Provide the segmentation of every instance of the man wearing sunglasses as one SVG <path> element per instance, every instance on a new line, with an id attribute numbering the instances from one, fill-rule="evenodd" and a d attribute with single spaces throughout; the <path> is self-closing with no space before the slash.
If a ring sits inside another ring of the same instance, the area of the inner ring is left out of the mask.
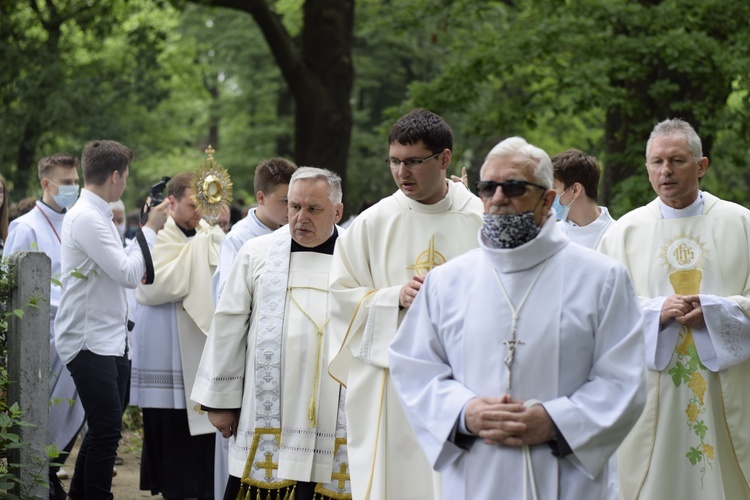
<path id="1" fill-rule="evenodd" d="M 480 247 L 456 258 L 431 272 L 390 346 L 390 365 L 393 383 L 417 437 L 432 466 L 443 473 L 443 497 L 455 499 L 502 498 L 606 499 L 609 459 L 641 413 L 644 404 L 645 368 L 642 358 L 642 315 L 640 305 L 624 266 L 592 250 L 571 243 L 558 227 L 551 207 L 555 198 L 550 156 L 517 136 L 499 143 L 487 156 L 476 187 L 484 203 L 484 224 L 479 233 Z"/>
<path id="2" fill-rule="evenodd" d="M 331 270 L 332 326 L 330 375 L 348 387 L 346 405 L 353 498 L 431 500 L 440 496 L 433 488 L 433 473 L 415 438 L 391 385 L 388 367 L 388 346 L 405 314 L 418 294 L 425 276 L 432 268 L 477 246 L 476 233 L 481 224 L 481 202 L 460 183 L 448 181 L 445 176 L 452 157 L 453 138 L 451 129 L 441 117 L 420 108 L 403 116 L 393 125 L 389 138 L 389 155 L 382 167 L 390 170 L 399 190 L 359 215 L 337 242 Z"/>

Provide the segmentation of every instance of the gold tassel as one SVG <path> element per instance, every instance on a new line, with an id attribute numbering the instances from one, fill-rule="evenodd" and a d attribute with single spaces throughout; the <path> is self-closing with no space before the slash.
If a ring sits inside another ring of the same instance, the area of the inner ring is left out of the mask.
<path id="1" fill-rule="evenodd" d="M 276 500 L 281 500 L 281 489 L 277 489 L 276 492 Z"/>
<path id="2" fill-rule="evenodd" d="M 259 488 L 257 488 L 257 491 L 256 500 L 261 500 L 261 489 Z"/>
<path id="3" fill-rule="evenodd" d="M 271 494 L 271 490 L 269 488 L 266 498 L 266 500 L 272 500 Z"/>
<path id="4" fill-rule="evenodd" d="M 291 493 L 290 500 L 295 500 L 296 486 L 296 484 L 292 486 L 292 490 Z"/>
<path id="5" fill-rule="evenodd" d="M 288 487 L 286 489 L 285 487 L 285 492 L 284 499 L 282 500 L 289 500 L 290 498 L 290 488 Z"/>
<path id="6" fill-rule="evenodd" d="M 315 394 L 313 394 L 310 401 L 308 413 L 308 417 L 311 423 L 312 428 L 313 427 L 317 427 L 317 423 L 316 414 Z"/>

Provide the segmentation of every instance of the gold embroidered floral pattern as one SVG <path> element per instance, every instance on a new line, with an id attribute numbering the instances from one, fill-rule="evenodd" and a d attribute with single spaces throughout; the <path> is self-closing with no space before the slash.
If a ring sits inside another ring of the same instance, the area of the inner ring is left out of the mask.
<path id="1" fill-rule="evenodd" d="M 709 427 L 699 417 L 708 411 L 704 404 L 707 382 L 703 375 L 708 370 L 700 361 L 690 329 L 685 327 L 680 333 L 680 341 L 676 347 L 677 361 L 668 372 L 677 388 L 684 383 L 692 392 L 692 396 L 689 401 L 686 411 L 688 428 L 694 432 L 699 441 L 695 446 L 690 446 L 689 450 L 685 455 L 692 465 L 700 465 L 701 477 L 701 483 L 708 467 L 712 469 L 712 462 L 715 456 L 713 446 L 704 441 Z"/>

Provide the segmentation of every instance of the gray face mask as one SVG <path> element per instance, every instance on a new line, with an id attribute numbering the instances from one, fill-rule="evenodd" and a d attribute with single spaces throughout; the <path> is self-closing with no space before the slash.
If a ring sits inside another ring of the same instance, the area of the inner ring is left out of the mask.
<path id="1" fill-rule="evenodd" d="M 534 221 L 534 212 L 530 211 L 517 214 L 483 214 L 484 223 L 482 229 L 482 233 L 493 248 L 515 248 L 526 243 L 536 237 L 541 229 Z"/>

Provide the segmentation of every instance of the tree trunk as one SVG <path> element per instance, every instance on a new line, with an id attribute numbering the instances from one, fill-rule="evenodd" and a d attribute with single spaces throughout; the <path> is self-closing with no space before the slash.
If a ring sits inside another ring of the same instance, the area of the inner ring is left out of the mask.
<path id="1" fill-rule="evenodd" d="M 268 44 L 295 101 L 294 154 L 296 164 L 326 168 L 338 173 L 345 184 L 345 179 L 352 124 L 352 115 L 350 99 L 354 76 L 351 52 L 353 42 L 354 0 L 306 0 L 303 9 L 304 23 L 301 36 L 301 48 L 297 46 L 283 25 L 279 17 L 264 0 L 190 0 L 196 3 L 231 8 L 247 12 L 252 15 L 262 32 Z"/>

